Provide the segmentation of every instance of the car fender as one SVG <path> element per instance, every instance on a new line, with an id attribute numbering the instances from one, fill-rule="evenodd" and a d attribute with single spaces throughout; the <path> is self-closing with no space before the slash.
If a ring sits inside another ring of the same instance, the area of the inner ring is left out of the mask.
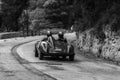
<path id="1" fill-rule="evenodd" d="M 47 52 L 48 44 L 46 43 L 48 42 L 42 41 L 40 45 L 43 50 L 43 51 Z"/>

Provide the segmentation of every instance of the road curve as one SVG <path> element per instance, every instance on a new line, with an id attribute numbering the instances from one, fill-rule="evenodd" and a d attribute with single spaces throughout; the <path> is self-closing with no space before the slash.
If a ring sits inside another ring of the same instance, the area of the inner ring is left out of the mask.
<path id="1" fill-rule="evenodd" d="M 21 63 L 17 60 L 16 59 L 13 55 L 11 51 L 12 47 L 18 44 L 20 44 L 24 42 L 27 42 L 41 38 L 42 37 L 36 36 L 32 37 L 24 37 L 20 38 L 4 39 L 0 40 L 0 80 L 56 80 L 52 78 L 51 77 L 46 75 L 42 73 L 37 74 L 35 70 L 34 72 L 33 69 L 29 69 L 23 66 L 24 65 L 28 66 L 27 65 L 28 63 L 21 64 L 23 63 Z M 30 66 L 29 66 L 29 67 L 33 68 Z"/>
<path id="2" fill-rule="evenodd" d="M 80 54 L 81 53 L 77 52 L 75 57 L 75 61 L 71 62 L 71 61 L 64 60 L 60 60 L 56 59 L 54 60 L 50 59 L 40 60 L 39 59 L 34 57 L 34 45 L 36 41 L 34 41 L 32 42 L 26 43 L 19 46 L 15 49 L 17 53 L 18 56 L 19 54 L 19 60 L 22 64 L 26 64 L 25 63 L 29 64 L 28 68 L 30 67 L 31 69 L 31 67 L 35 69 L 35 70 L 39 72 L 39 71 L 44 73 L 48 75 L 53 77 L 58 80 L 120 80 L 120 67 L 112 64 L 104 63 L 106 62 L 96 61 L 92 60 L 80 55 Z"/>
<path id="3" fill-rule="evenodd" d="M 18 55 L 17 48 L 22 45 L 28 43 L 35 41 L 36 40 L 32 40 L 32 41 L 21 43 L 15 46 L 11 49 L 13 55 L 24 68 L 35 74 L 39 76 L 43 76 L 47 78 L 44 80 L 57 80 L 55 78 L 50 76 L 51 75 L 48 75 L 40 71 L 38 71 L 35 67 L 31 66 L 31 63 L 26 60 L 27 59 L 24 59 Z"/>

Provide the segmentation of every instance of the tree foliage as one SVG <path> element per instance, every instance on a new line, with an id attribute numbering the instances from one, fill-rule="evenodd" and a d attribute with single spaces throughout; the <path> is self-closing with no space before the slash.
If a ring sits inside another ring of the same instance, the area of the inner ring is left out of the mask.
<path id="1" fill-rule="evenodd" d="M 15 31 L 19 30 L 18 19 L 20 20 L 21 19 L 21 23 L 24 23 L 24 21 L 26 17 L 22 15 L 23 16 L 23 20 L 21 17 L 20 19 L 21 14 L 24 14 L 24 9 L 27 9 L 28 13 L 29 20 L 31 23 L 35 21 L 35 23 L 38 27 L 45 26 L 57 26 L 62 27 L 67 29 L 71 27 L 72 25 L 77 26 L 75 30 L 79 30 L 83 31 L 87 29 L 94 28 L 96 28 L 96 30 L 101 31 L 105 25 L 110 25 L 111 29 L 111 30 L 115 31 L 119 30 L 120 23 L 120 1 L 118 0 L 79 0 L 2 0 L 2 11 L 0 20 L 2 25 L 2 28 L 4 28 L 8 30 L 15 30 Z M 28 5 L 29 3 L 29 7 Z"/>
<path id="2" fill-rule="evenodd" d="M 48 21 L 44 19 L 44 15 L 45 15 L 43 7 L 43 5 L 46 0 L 29 0 L 29 8 L 28 6 L 29 13 L 29 17 L 30 25 L 28 26 L 33 26 L 33 30 L 40 30 L 40 29 L 45 27 L 47 23 L 48 24 L 50 23 L 46 22 Z"/>
<path id="3" fill-rule="evenodd" d="M 45 18 L 49 20 L 50 22 L 54 24 L 55 23 L 61 22 L 63 24 L 64 28 L 67 28 L 69 23 L 68 20 L 69 22 L 69 15 L 70 9 L 70 5 L 69 5 L 67 0 L 47 0 L 44 4 L 46 14 Z"/>
<path id="4" fill-rule="evenodd" d="M 120 1 L 118 0 L 101 0 L 103 1 L 99 0 L 47 0 L 44 5 L 45 7 L 46 15 L 46 19 L 48 19 L 51 23 L 55 23 L 59 21 L 61 21 L 63 23 L 64 27 L 69 27 L 67 28 L 72 27 L 70 26 L 74 24 L 76 25 L 75 23 L 77 22 L 78 23 L 77 26 L 78 27 L 77 30 L 79 29 L 79 30 L 83 31 L 90 28 L 98 28 L 99 32 L 103 28 L 99 29 L 100 28 L 98 27 L 103 27 L 108 24 L 111 25 L 112 30 L 114 31 L 118 30 L 119 27 L 116 26 L 119 26 L 120 8 Z"/>
<path id="5" fill-rule="evenodd" d="M 90 28 L 98 28 L 97 30 L 101 31 L 102 28 L 100 29 L 99 27 L 103 27 L 108 24 L 112 26 L 112 24 L 117 24 L 117 22 L 119 22 L 120 13 L 120 9 L 118 8 L 120 8 L 119 4 L 120 6 L 120 1 L 118 0 L 101 0 L 103 1 L 99 0 L 81 0 L 78 2 L 77 3 L 75 7 L 78 8 L 75 11 L 75 20 L 78 21 L 80 29 L 80 30 L 84 30 L 83 31 Z M 116 29 L 114 26 L 113 29 Z"/>
<path id="6" fill-rule="evenodd" d="M 2 6 L 2 10 L 3 14 L 2 12 L 2 17 L 3 23 L 2 21 L 2 26 L 6 27 L 8 30 L 12 30 L 17 31 L 19 30 L 18 23 L 18 19 L 20 16 L 23 10 L 23 9 L 27 8 L 28 4 L 28 0 L 2 0 L 2 4 L 3 2 Z"/>

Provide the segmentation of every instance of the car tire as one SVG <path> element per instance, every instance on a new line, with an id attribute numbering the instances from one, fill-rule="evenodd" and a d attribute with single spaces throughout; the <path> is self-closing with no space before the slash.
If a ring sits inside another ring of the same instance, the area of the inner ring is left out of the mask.
<path id="1" fill-rule="evenodd" d="M 66 56 L 62 56 L 63 59 L 66 59 Z"/>
<path id="2" fill-rule="evenodd" d="M 35 49 L 35 57 L 38 57 L 38 52 L 36 48 Z"/>
<path id="3" fill-rule="evenodd" d="M 69 61 L 74 61 L 74 55 L 70 55 L 69 57 Z"/>
<path id="4" fill-rule="evenodd" d="M 43 60 L 43 56 L 44 57 L 42 53 L 39 53 L 39 59 L 42 60 Z"/>
<path id="5" fill-rule="evenodd" d="M 71 45 L 69 53 L 69 61 L 73 61 L 74 59 L 74 54 L 75 56 L 74 49 L 73 45 Z"/>

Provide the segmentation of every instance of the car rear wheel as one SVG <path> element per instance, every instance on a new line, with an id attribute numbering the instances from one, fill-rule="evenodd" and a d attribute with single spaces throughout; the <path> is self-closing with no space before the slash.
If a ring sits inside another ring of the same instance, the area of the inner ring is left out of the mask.
<path id="1" fill-rule="evenodd" d="M 74 55 L 70 55 L 69 58 L 70 61 L 73 61 L 74 59 Z"/>
<path id="2" fill-rule="evenodd" d="M 69 55 L 70 53 L 69 58 L 69 60 L 72 61 L 74 60 L 74 54 L 75 56 L 74 50 L 74 46 L 72 44 L 69 50 Z"/>
<path id="3" fill-rule="evenodd" d="M 63 59 L 66 59 L 66 56 L 62 56 Z"/>

